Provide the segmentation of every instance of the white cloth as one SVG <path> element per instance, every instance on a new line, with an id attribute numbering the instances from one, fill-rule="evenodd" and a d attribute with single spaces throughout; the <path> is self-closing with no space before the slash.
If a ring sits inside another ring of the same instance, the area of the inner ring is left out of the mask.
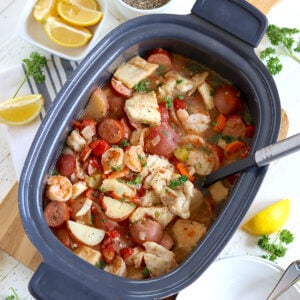
<path id="1" fill-rule="evenodd" d="M 26 83 L 19 92 L 18 96 L 33 94 L 42 94 L 45 101 L 44 108 L 39 118 L 30 124 L 19 126 L 8 126 L 1 124 L 0 125 L 6 135 L 17 177 L 19 179 L 28 152 L 38 128 L 46 112 L 49 108 L 56 95 L 66 81 L 68 77 L 78 65 L 78 63 L 68 61 L 51 55 L 47 60 L 47 65 L 44 72 L 46 79 L 44 84 L 38 84 L 31 78 Z M 0 72 L 0 101 L 4 101 L 12 98 L 16 90 L 22 81 L 25 75 L 24 65 L 20 64 L 7 69 Z"/>

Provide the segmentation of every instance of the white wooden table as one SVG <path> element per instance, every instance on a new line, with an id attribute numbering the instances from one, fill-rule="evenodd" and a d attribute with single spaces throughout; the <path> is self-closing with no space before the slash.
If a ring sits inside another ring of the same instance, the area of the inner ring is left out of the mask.
<path id="1" fill-rule="evenodd" d="M 292 204 L 292 213 L 287 228 L 297 235 L 295 241 L 291 246 L 286 256 L 277 262 L 285 268 L 292 260 L 299 259 L 300 239 L 300 189 L 299 178 L 300 154 L 294 154 L 293 156 L 283 159 L 271 166 L 264 182 L 246 218 L 263 207 L 282 198 L 290 197 Z M 25 0 L 0 0 L 0 70 L 18 64 L 33 51 L 42 51 L 23 41 L 18 37 L 16 24 L 25 4 Z M 32 299 L 27 290 L 28 281 L 33 272 L 2 251 L 0 251 L 0 300 L 11 294 L 10 287 L 14 288 L 21 299 Z M 289 68 L 299 67 L 287 59 L 283 61 L 287 67 L 276 79 L 283 105 L 289 115 L 291 126 L 290 133 L 300 132 L 299 114 L 300 108 L 300 95 L 299 91 L 300 78 L 289 78 Z M 17 180 L 12 162 L 11 155 L 0 125 L 0 202 L 10 190 Z M 277 25 L 300 28 L 300 22 L 296 14 L 298 0 L 282 0 L 268 15 L 270 21 L 275 20 Z M 245 255 L 261 255 L 260 250 L 255 246 L 256 239 L 238 230 L 220 256 Z M 188 0 L 182 1 L 178 0 L 178 12 L 185 13 L 189 12 L 195 0 Z M 112 28 L 120 22 L 111 15 L 110 23 Z"/>

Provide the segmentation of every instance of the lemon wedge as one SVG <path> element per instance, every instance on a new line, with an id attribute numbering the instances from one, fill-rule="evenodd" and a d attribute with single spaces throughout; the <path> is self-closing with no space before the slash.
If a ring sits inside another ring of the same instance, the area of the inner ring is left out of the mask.
<path id="1" fill-rule="evenodd" d="M 44 26 L 46 33 L 51 40 L 57 44 L 62 46 L 71 48 L 84 46 L 92 37 L 92 33 L 88 29 L 76 26 L 72 26 L 67 23 L 62 19 L 58 17 L 52 17 L 48 18 Z"/>
<path id="2" fill-rule="evenodd" d="M 34 7 L 33 11 L 33 15 L 34 17 L 37 21 L 42 23 L 45 22 L 48 17 L 55 16 L 57 15 L 56 4 L 56 0 L 39 0 Z"/>
<path id="3" fill-rule="evenodd" d="M 40 113 L 44 105 L 44 100 L 41 94 L 33 94 L 32 95 L 22 96 L 11 99 L 0 103 L 0 122 L 9 125 L 23 125 L 29 123 L 35 119 Z"/>
<path id="4" fill-rule="evenodd" d="M 290 199 L 283 199 L 267 207 L 259 212 L 247 221 L 242 225 L 242 229 L 243 229 L 251 234 L 255 235 L 259 235 L 270 234 L 277 232 L 282 228 L 288 219 L 290 212 Z"/>
<path id="5" fill-rule="evenodd" d="M 75 5 L 68 3 L 64 1 L 59 1 L 57 7 L 58 13 L 62 19 L 63 18 L 66 21 L 73 25 L 80 26 L 89 26 L 97 24 L 102 18 L 103 16 L 103 12 L 101 11 L 90 9 L 83 6 Z"/>
<path id="6" fill-rule="evenodd" d="M 99 9 L 98 4 L 96 0 L 63 0 L 66 2 L 74 5 L 78 5 L 92 10 L 97 10 Z"/>

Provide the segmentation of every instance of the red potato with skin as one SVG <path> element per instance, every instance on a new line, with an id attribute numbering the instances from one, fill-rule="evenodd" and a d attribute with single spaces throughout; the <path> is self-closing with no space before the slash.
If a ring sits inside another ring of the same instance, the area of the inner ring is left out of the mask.
<path id="1" fill-rule="evenodd" d="M 109 109 L 108 101 L 106 96 L 102 89 L 98 88 L 92 93 L 92 94 L 88 103 L 81 117 L 81 119 L 91 118 L 97 121 L 98 121 L 102 118 L 105 117 Z"/>
<path id="2" fill-rule="evenodd" d="M 123 140 L 125 138 L 126 130 L 124 123 L 120 122 L 120 121 L 109 118 L 104 120 L 103 120 L 98 127 L 98 133 L 100 137 L 110 144 L 117 144 Z"/>
<path id="3" fill-rule="evenodd" d="M 234 87 L 230 85 L 222 85 L 217 88 L 214 94 L 214 103 L 219 112 L 225 115 L 226 116 L 237 112 L 241 109 L 242 105 L 242 103 L 240 97 L 240 92 Z"/>
<path id="4" fill-rule="evenodd" d="M 154 154 L 155 154 L 167 157 L 171 157 L 177 145 L 178 134 L 176 133 L 172 127 L 166 124 L 162 124 L 162 125 L 155 127 L 152 128 L 146 142 L 146 149 L 149 153 Z"/>
<path id="5" fill-rule="evenodd" d="M 145 218 L 147 219 L 140 220 L 130 225 L 130 233 L 133 240 L 135 242 L 140 245 L 147 241 L 150 241 L 158 243 L 163 239 L 164 233 L 162 225 L 155 221 L 149 218 Z"/>
<path id="6" fill-rule="evenodd" d="M 56 228 L 62 226 L 70 217 L 69 209 L 68 205 L 64 202 L 56 201 L 52 201 L 47 204 L 44 210 L 44 215 L 46 222 L 47 223 L 49 227 Z"/>

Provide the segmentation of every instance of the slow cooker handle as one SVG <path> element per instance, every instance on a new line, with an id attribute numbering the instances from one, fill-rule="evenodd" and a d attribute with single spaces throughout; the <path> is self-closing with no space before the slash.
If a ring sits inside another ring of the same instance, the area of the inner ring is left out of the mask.
<path id="1" fill-rule="evenodd" d="M 192 13 L 200 17 L 226 31 L 254 47 L 257 47 L 265 32 L 268 25 L 268 21 L 265 15 L 245 0 L 197 0 L 192 9 Z"/>
<path id="2" fill-rule="evenodd" d="M 102 295 L 97 294 L 86 286 L 80 282 L 72 279 L 72 277 L 60 272 L 57 268 L 53 267 L 46 263 L 42 262 L 39 266 L 37 270 L 34 274 L 29 283 L 29 290 L 32 295 L 35 299 L 52 300 L 63 300 L 67 299 L 78 300 L 86 299 L 93 300 L 99 299 L 104 300 L 108 300 L 110 299 Z M 84 282 L 84 278 L 81 278 L 81 281 Z"/>

